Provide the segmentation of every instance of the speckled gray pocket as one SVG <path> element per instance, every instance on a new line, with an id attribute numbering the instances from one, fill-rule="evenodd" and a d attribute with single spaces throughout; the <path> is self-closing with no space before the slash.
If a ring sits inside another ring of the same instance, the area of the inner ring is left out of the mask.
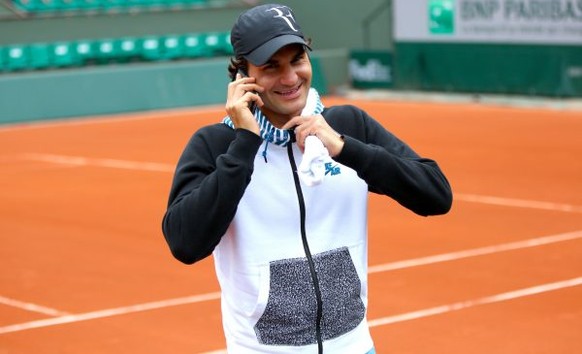
<path id="1" fill-rule="evenodd" d="M 297 258 L 270 262 L 270 290 L 267 304 L 264 312 L 254 327 L 259 342 L 268 345 L 283 345 L 298 346 L 316 343 L 315 327 L 316 323 L 316 301 L 315 292 L 306 258 Z M 322 332 L 322 338 L 325 340 L 337 337 L 355 328 L 365 317 L 365 308 L 360 296 L 361 284 L 348 250 L 346 247 L 315 255 L 313 258 L 320 285 L 323 303 Z"/>

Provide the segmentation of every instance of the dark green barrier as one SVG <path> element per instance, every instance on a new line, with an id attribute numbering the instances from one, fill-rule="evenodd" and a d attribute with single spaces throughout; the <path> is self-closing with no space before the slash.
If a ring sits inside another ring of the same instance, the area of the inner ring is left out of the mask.
<path id="1" fill-rule="evenodd" d="M 111 114 L 225 103 L 226 87 L 229 81 L 227 74 L 228 57 L 214 59 L 200 59 L 195 61 L 175 62 L 160 62 L 148 64 L 116 65 L 76 69 L 39 72 L 12 73 L 0 75 L 0 123 Z M 318 58 L 312 57 L 314 72 L 313 86 L 323 95 L 327 93 L 327 89 Z"/>
<path id="2" fill-rule="evenodd" d="M 12 122 L 76 116 L 97 115 L 150 110 L 219 103 L 225 97 L 225 88 L 228 82 L 226 75 L 226 60 L 208 60 L 199 62 L 147 64 L 129 65 L 33 73 L 9 74 L 0 77 L 0 122 Z"/>
<path id="3" fill-rule="evenodd" d="M 507 45 L 482 44 L 418 43 L 397 43 L 395 53 L 395 83 L 397 89 L 460 92 L 490 93 L 551 96 L 562 97 L 582 96 L 582 47 L 578 46 Z"/>

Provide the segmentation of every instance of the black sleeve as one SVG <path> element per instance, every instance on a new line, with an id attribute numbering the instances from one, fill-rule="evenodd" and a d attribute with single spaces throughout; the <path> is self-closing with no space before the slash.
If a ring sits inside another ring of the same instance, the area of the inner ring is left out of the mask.
<path id="1" fill-rule="evenodd" d="M 193 136 L 182 153 L 177 165 L 169 198 L 168 206 L 162 222 L 162 231 L 174 257 L 186 264 L 191 264 L 210 255 L 227 229 L 234 216 L 239 202 L 251 178 L 255 156 L 262 141 L 260 137 L 246 130 L 232 130 L 224 125 L 203 128 Z"/>
<path id="2" fill-rule="evenodd" d="M 344 135 L 345 145 L 340 155 L 336 157 L 337 161 L 354 169 L 362 179 L 366 181 L 371 192 L 382 194 L 389 196 L 405 207 L 420 215 L 426 216 L 444 214 L 450 210 L 452 203 L 452 191 L 448 181 L 436 162 L 430 159 L 421 157 L 406 144 L 384 128 L 381 124 L 364 112 L 354 107 L 343 107 L 343 114 L 338 114 L 334 124 L 337 131 Z"/>

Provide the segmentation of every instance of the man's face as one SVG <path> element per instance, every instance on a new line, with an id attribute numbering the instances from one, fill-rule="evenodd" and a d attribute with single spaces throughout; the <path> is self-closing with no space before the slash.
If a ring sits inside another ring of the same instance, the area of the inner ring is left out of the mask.
<path id="1" fill-rule="evenodd" d="M 312 74 L 312 69 L 310 61 L 306 51 L 302 45 L 289 45 L 282 48 L 272 56 L 266 64 L 258 67 L 249 63 L 249 76 L 256 78 L 256 83 L 266 89 L 260 94 L 264 104 L 261 110 L 275 126 L 280 127 L 291 118 L 300 115 L 300 114 L 306 103 L 308 92 L 311 86 Z"/>

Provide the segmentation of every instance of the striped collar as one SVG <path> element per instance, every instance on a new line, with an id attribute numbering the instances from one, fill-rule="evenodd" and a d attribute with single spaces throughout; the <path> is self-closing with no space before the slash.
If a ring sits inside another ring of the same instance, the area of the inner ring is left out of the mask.
<path id="1" fill-rule="evenodd" d="M 258 109 L 256 109 L 255 114 L 256 119 L 259 124 L 261 138 L 269 143 L 281 146 L 285 146 L 292 140 L 289 131 L 280 129 L 271 124 L 267 117 Z M 319 114 L 324 110 L 324 106 L 317 91 L 313 88 L 310 88 L 306 104 L 301 114 L 303 116 L 315 115 Z M 229 116 L 226 116 L 222 122 L 233 129 L 235 128 L 233 123 Z"/>

